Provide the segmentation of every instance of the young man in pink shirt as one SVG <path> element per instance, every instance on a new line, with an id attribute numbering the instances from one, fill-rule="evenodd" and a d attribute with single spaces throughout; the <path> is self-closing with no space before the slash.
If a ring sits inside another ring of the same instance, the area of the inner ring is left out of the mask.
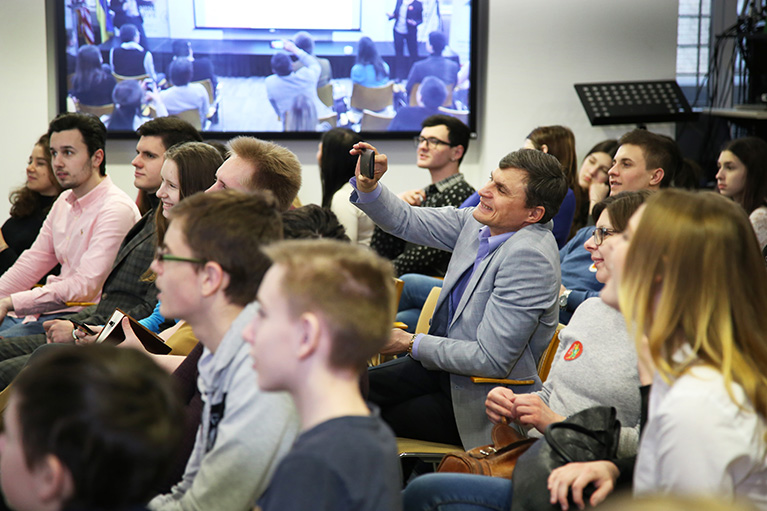
<path id="1" fill-rule="evenodd" d="M 48 130 L 54 172 L 58 181 L 65 190 L 55 202 L 35 242 L 0 279 L 0 336 L 7 337 L 43 333 L 42 321 L 81 309 L 84 302 L 96 302 L 100 299 L 101 289 L 124 236 L 140 217 L 139 211 L 132 199 L 115 185 L 105 173 L 105 156 L 106 128 L 97 117 L 86 114 L 65 113 L 60 115 L 51 122 Z M 44 287 L 31 288 L 57 264 L 61 264 L 61 274 L 49 276 Z"/>

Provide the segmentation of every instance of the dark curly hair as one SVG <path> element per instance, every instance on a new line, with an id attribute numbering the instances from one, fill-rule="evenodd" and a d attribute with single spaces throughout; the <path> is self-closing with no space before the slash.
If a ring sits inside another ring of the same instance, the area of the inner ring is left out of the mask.
<path id="1" fill-rule="evenodd" d="M 11 204 L 10 216 L 14 218 L 23 218 L 31 215 L 41 207 L 42 195 L 38 192 L 31 190 L 26 185 L 13 191 L 9 196 Z M 61 193 L 62 189 L 53 173 L 49 143 L 49 136 L 45 134 L 38 139 L 34 146 L 40 146 L 43 150 L 44 159 L 46 160 L 50 179 L 57 191 L 57 195 Z M 46 212 L 50 209 L 50 205 L 46 208 Z"/>

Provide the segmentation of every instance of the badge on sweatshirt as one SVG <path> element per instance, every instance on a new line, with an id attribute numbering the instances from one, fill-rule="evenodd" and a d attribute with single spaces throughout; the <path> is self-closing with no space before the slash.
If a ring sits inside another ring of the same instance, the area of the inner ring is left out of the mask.
<path id="1" fill-rule="evenodd" d="M 571 361 L 577 359 L 581 355 L 583 351 L 583 347 L 581 341 L 575 341 L 570 347 L 567 351 L 564 356 L 564 361 Z"/>

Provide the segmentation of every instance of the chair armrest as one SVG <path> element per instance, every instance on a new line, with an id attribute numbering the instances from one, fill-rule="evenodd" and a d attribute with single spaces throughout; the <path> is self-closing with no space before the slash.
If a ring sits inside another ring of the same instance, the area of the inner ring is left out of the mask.
<path id="1" fill-rule="evenodd" d="M 472 376 L 471 379 L 472 383 L 489 383 L 503 385 L 531 385 L 536 382 L 533 380 L 518 380 L 495 378 L 489 378 Z"/>

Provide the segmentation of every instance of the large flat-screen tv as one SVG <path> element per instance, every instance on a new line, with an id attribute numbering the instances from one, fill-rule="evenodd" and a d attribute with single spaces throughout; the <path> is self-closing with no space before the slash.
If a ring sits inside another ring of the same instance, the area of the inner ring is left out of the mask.
<path id="1" fill-rule="evenodd" d="M 156 116 L 175 115 L 194 123 L 209 139 L 244 134 L 277 138 L 315 138 L 323 131 L 336 126 L 347 127 L 373 137 L 406 138 L 419 131 L 421 119 L 436 112 L 456 116 L 476 132 L 478 27 L 480 0 L 48 0 L 54 4 L 59 111 L 88 111 L 100 116 L 114 137 L 131 136 L 138 125 Z"/>

